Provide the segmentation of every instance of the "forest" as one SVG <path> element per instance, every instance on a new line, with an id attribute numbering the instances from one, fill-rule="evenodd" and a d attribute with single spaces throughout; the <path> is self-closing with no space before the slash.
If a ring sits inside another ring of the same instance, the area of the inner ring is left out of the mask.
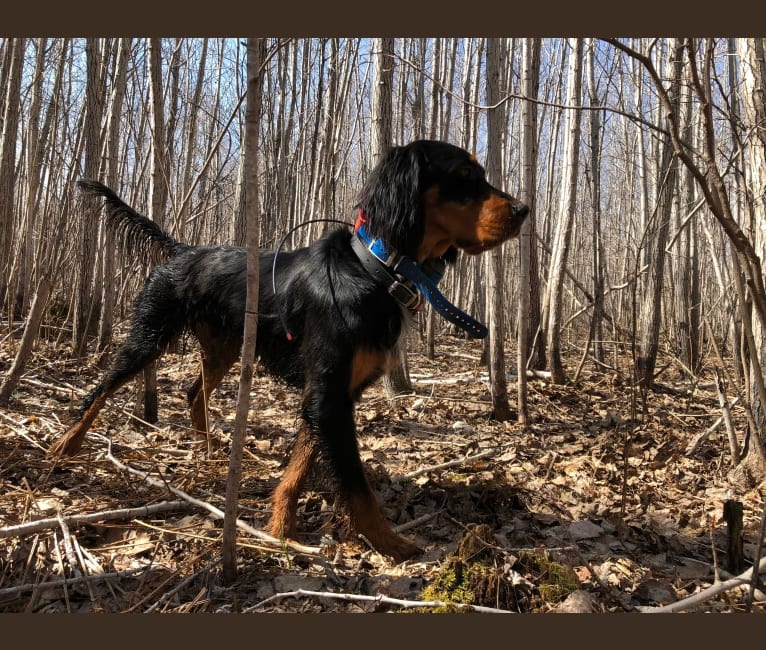
<path id="1" fill-rule="evenodd" d="M 762 264 L 766 246 L 766 38 L 40 38 L 2 37 L 0 47 L 0 612 L 538 612 L 766 612 L 764 538 L 766 530 L 766 289 Z M 426 305 L 416 317 L 397 366 L 364 394 L 355 411 L 359 451 L 385 517 L 424 552 L 398 564 L 343 528 L 343 509 L 323 471 L 315 471 L 300 503 L 300 543 L 277 543 L 262 532 L 300 416 L 300 396 L 270 376 L 235 365 L 209 401 L 210 437 L 192 431 L 185 393 L 201 362 L 194 338 L 187 337 L 106 403 L 78 457 L 57 459 L 47 452 L 76 416 L 82 398 L 98 383 L 126 332 L 134 300 L 151 270 L 101 218 L 101 206 L 78 191 L 78 179 L 98 179 L 182 243 L 290 251 L 310 244 L 341 222 L 353 226 L 358 194 L 384 151 L 419 139 L 448 141 L 476 155 L 491 182 L 531 208 L 519 236 L 484 255 L 461 255 L 438 286 L 450 301 L 488 326 L 488 338 L 473 340 Z M 239 528 L 232 583 L 224 513 L 233 493 Z"/>

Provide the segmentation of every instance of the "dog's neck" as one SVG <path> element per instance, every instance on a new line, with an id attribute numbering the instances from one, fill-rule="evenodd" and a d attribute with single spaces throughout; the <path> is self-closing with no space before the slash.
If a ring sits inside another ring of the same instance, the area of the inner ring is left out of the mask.
<path id="1" fill-rule="evenodd" d="M 429 260 L 421 264 L 389 247 L 383 240 L 372 238 L 366 231 L 367 218 L 360 209 L 352 237 L 352 248 L 369 274 L 387 289 L 400 305 L 414 314 L 420 310 L 426 300 L 445 318 L 465 331 L 473 338 L 484 338 L 487 334 L 486 327 L 453 305 L 439 292 L 437 285 L 444 273 L 446 265 L 442 259 Z"/>

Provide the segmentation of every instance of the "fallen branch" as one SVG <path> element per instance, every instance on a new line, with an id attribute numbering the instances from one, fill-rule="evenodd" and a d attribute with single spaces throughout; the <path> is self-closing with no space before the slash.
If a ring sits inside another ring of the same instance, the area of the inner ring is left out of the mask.
<path id="1" fill-rule="evenodd" d="M 721 582 L 715 583 L 703 591 L 671 604 L 659 607 L 642 607 L 638 610 L 644 613 L 672 613 L 682 611 L 703 603 L 715 597 L 720 594 L 740 586 L 748 585 L 753 575 L 753 568 L 752 568 L 735 577 Z M 758 573 L 766 572 L 766 557 L 759 562 Z"/>
<path id="2" fill-rule="evenodd" d="M 111 440 L 109 442 L 105 457 L 119 468 L 129 473 L 139 476 L 144 481 L 155 487 L 168 490 L 177 496 L 193 505 L 205 510 L 217 519 L 224 519 L 224 511 L 209 503 L 193 497 L 185 492 L 166 483 L 152 476 L 150 472 L 139 470 L 129 466 L 116 459 L 111 452 Z M 306 546 L 292 540 L 276 538 L 261 530 L 257 529 L 237 518 L 236 526 L 256 538 L 278 549 L 290 548 L 296 551 L 310 555 L 321 555 L 321 548 Z"/>
<path id="3" fill-rule="evenodd" d="M 517 443 L 504 443 L 504 444 L 484 451 L 477 454 L 460 459 L 418 469 L 403 475 L 402 478 L 409 479 L 434 471 L 461 465 L 492 456 L 507 448 Z"/>
<path id="4" fill-rule="evenodd" d="M 724 421 L 724 417 L 722 414 L 713 424 L 694 438 L 689 444 L 685 453 L 688 457 L 694 455 L 698 450 L 701 444 L 714 432 L 719 428 Z M 728 406 L 729 410 L 739 401 L 739 397 L 736 397 Z"/>
<path id="5" fill-rule="evenodd" d="M 203 567 L 190 575 L 169 591 L 165 592 L 156 602 L 145 610 L 144 613 L 150 613 L 165 603 L 177 593 L 193 581 L 199 575 L 211 569 L 223 559 L 219 557 L 209 562 Z"/>
<path id="6" fill-rule="evenodd" d="M 177 501 L 165 501 L 153 505 L 119 509 L 92 513 L 66 516 L 62 518 L 66 525 L 77 525 L 96 522 L 119 520 L 130 520 L 135 518 L 144 517 L 161 512 L 184 509 L 189 508 L 189 503 L 183 500 Z M 60 521 L 58 517 L 53 517 L 0 528 L 0 539 L 12 537 L 19 537 L 57 527 Z"/>
<path id="7" fill-rule="evenodd" d="M 65 586 L 70 586 L 82 582 L 90 583 L 115 578 L 129 577 L 141 572 L 145 571 L 148 567 L 139 567 L 122 571 L 116 572 L 87 575 L 43 582 L 31 583 L 0 589 L 0 598 L 8 596 L 16 596 L 22 593 L 39 589 L 44 589 Z"/>
<path id="8" fill-rule="evenodd" d="M 27 434 L 23 428 L 23 425 L 1 411 L 0 412 L 0 418 L 7 422 L 14 434 L 21 436 L 31 444 L 41 450 L 45 452 L 47 449 Z"/>
<path id="9" fill-rule="evenodd" d="M 405 608 L 434 608 L 441 607 L 485 613 L 502 614 L 510 614 L 510 611 L 489 607 L 459 603 L 452 603 L 441 601 L 414 601 L 398 599 L 382 595 L 371 596 L 343 593 L 325 592 L 300 589 L 294 591 L 278 593 L 248 608 L 244 609 L 243 613 L 255 610 L 273 602 L 286 598 L 310 597 L 325 598 L 350 602 L 372 602 L 378 604 L 384 604 L 393 605 Z"/>
<path id="10" fill-rule="evenodd" d="M 436 517 L 440 514 L 439 510 L 434 512 L 428 513 L 410 521 L 393 527 L 392 530 L 396 533 L 400 533 L 411 529 L 416 527 Z"/>

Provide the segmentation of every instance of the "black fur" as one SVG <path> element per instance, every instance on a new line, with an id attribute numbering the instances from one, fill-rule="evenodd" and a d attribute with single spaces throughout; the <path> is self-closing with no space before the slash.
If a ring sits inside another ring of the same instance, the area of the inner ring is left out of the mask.
<path id="1" fill-rule="evenodd" d="M 293 535 L 297 495 L 319 450 L 328 461 L 340 494 L 349 505 L 352 524 L 382 551 L 401 559 L 417 551 L 415 546 L 392 533 L 379 512 L 365 477 L 355 438 L 354 407 L 364 388 L 385 372 L 388 360 L 396 357 L 396 347 L 407 317 L 396 300 L 366 272 L 350 246 L 350 231 L 334 229 L 307 248 L 279 254 L 275 267 L 277 296 L 272 289 L 273 252 L 261 252 L 259 308 L 256 355 L 267 370 L 303 392 L 302 424 L 288 470 L 276 493 L 270 528 L 273 534 Z M 168 260 L 153 270 L 136 300 L 129 332 L 104 378 L 84 401 L 81 417 L 52 449 L 53 453 L 76 454 L 89 427 L 107 397 L 156 358 L 184 331 L 193 333 L 200 342 L 205 377 L 200 376 L 189 392 L 194 427 L 206 430 L 203 384 L 209 393 L 237 359 L 241 345 L 246 287 L 246 255 L 240 247 L 183 245 L 121 201 L 111 190 L 95 181 L 81 181 L 79 187 L 88 194 L 104 197 L 108 224 L 138 256 L 159 253 Z M 441 142 L 420 141 L 390 150 L 373 171 L 358 198 L 370 232 L 401 252 L 416 257 L 432 220 L 449 232 L 453 212 L 462 219 L 440 248 L 440 257 L 453 261 L 461 239 L 480 239 L 483 204 L 492 200 L 494 225 L 501 224 L 501 240 L 516 234 L 527 209 L 486 182 L 482 168 L 464 150 Z M 278 313 L 281 309 L 294 340 L 288 340 Z M 430 215 L 426 214 L 425 194 L 431 190 Z"/>

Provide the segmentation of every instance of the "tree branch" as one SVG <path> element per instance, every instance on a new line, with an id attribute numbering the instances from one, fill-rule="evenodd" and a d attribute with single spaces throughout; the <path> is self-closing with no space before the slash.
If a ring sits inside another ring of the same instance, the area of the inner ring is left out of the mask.
<path id="1" fill-rule="evenodd" d="M 158 513 L 186 509 L 190 504 L 186 501 L 181 500 L 177 501 L 165 501 L 152 505 L 103 511 L 93 513 L 67 516 L 62 518 L 66 525 L 79 525 L 87 523 L 118 520 L 129 520 Z M 56 527 L 60 525 L 59 517 L 53 517 L 0 528 L 0 539 L 15 537 L 20 537 Z"/>
<path id="2" fill-rule="evenodd" d="M 415 601 L 399 599 L 381 595 L 373 596 L 354 594 L 315 591 L 299 589 L 294 591 L 278 593 L 248 608 L 244 609 L 243 613 L 252 611 L 285 598 L 297 598 L 301 597 L 324 598 L 349 602 L 360 602 L 388 604 L 406 608 L 454 608 L 459 610 L 498 614 L 511 614 L 511 611 L 483 606 L 439 601 Z"/>
<path id="3" fill-rule="evenodd" d="M 715 583 L 706 589 L 700 592 L 675 603 L 669 605 L 658 607 L 644 607 L 638 608 L 644 613 L 672 613 L 682 611 L 703 603 L 715 597 L 720 594 L 740 586 L 747 585 L 753 575 L 753 568 L 752 568 L 735 577 L 721 582 Z M 763 558 L 759 563 L 758 573 L 766 572 L 766 558 Z"/>

